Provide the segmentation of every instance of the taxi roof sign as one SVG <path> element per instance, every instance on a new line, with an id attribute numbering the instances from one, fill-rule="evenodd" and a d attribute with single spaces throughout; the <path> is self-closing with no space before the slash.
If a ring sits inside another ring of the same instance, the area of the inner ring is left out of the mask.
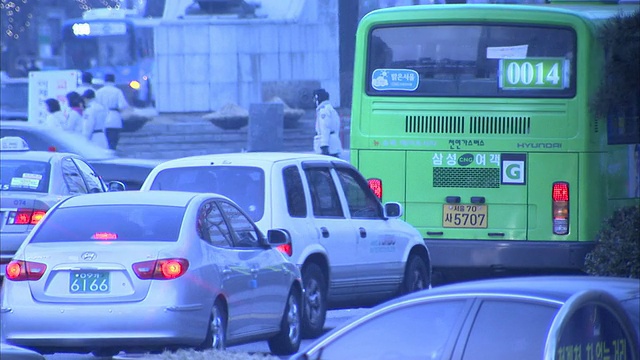
<path id="1" fill-rule="evenodd" d="M 0 138 L 0 151 L 28 151 L 29 147 L 26 141 L 20 137 L 14 136 L 4 137 Z"/>

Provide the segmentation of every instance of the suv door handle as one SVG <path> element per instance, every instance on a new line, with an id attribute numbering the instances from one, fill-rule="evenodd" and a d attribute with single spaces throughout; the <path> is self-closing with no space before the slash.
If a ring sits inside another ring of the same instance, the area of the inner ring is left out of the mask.
<path id="1" fill-rule="evenodd" d="M 329 233 L 328 229 L 326 227 L 322 227 L 320 228 L 321 232 L 323 238 L 328 238 L 330 234 Z"/>
<path id="2" fill-rule="evenodd" d="M 359 228 L 359 233 L 361 238 L 366 238 L 367 234 L 366 229 L 362 227 Z"/>

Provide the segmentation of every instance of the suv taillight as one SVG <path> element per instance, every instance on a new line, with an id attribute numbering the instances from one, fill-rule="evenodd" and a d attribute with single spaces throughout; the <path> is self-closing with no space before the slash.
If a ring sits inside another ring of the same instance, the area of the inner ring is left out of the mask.
<path id="1" fill-rule="evenodd" d="M 168 259 L 163 259 L 146 261 L 132 264 L 132 267 L 137 277 L 144 280 L 146 279 L 168 280 L 177 278 L 183 275 L 187 271 L 189 264 L 188 260 L 180 258 L 172 258 Z"/>
<path id="2" fill-rule="evenodd" d="M 5 274 L 6 278 L 13 281 L 26 281 L 31 280 L 36 281 L 41 279 L 45 272 L 47 267 L 45 264 L 34 262 L 19 260 L 13 260 L 7 265 Z"/>
<path id="3" fill-rule="evenodd" d="M 552 209 L 553 233 L 557 235 L 567 235 L 569 231 L 569 184 L 566 182 L 554 182 L 552 189 L 552 202 L 553 200 Z"/>
<path id="4" fill-rule="evenodd" d="M 375 195 L 377 197 L 382 200 L 382 183 L 381 179 L 375 178 L 367 179 L 368 185 Z"/>
<path id="5" fill-rule="evenodd" d="M 282 244 L 277 246 L 276 249 L 290 257 L 292 256 L 292 244 L 290 243 L 286 243 L 288 244 Z"/>

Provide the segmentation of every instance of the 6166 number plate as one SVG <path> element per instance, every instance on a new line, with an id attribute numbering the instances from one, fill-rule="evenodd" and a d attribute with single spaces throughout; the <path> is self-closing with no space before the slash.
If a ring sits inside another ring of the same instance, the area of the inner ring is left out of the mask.
<path id="1" fill-rule="evenodd" d="M 108 293 L 110 290 L 110 285 L 109 272 L 105 271 L 75 271 L 70 273 L 69 293 Z"/>
<path id="2" fill-rule="evenodd" d="M 458 204 L 454 205 L 446 204 L 443 207 L 443 227 L 448 228 L 487 228 L 487 219 L 488 205 L 472 205 Z"/>

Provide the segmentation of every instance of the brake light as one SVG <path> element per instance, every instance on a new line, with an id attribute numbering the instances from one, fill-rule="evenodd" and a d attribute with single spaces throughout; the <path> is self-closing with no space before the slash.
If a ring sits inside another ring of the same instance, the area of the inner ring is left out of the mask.
<path id="1" fill-rule="evenodd" d="M 165 280 L 174 279 L 180 277 L 187 271 L 189 264 L 188 260 L 180 258 L 171 258 L 169 259 L 163 259 L 140 262 L 133 264 L 132 267 L 137 277 L 144 280 L 147 279 Z"/>
<path id="2" fill-rule="evenodd" d="M 292 246 L 289 242 L 288 244 L 282 244 L 277 246 L 276 249 L 290 257 L 292 256 Z"/>
<path id="3" fill-rule="evenodd" d="M 35 281 L 40 280 L 44 274 L 47 268 L 45 264 L 34 262 L 19 260 L 13 260 L 7 265 L 5 274 L 6 278 L 13 281 L 26 281 L 30 280 Z"/>
<path id="4" fill-rule="evenodd" d="M 46 213 L 46 210 L 30 209 L 19 209 L 16 211 L 11 211 L 8 216 L 7 223 L 9 225 L 35 225 L 43 218 Z"/>
<path id="5" fill-rule="evenodd" d="M 375 178 L 367 179 L 368 185 L 375 195 L 377 197 L 382 200 L 382 183 L 381 179 Z"/>
<path id="6" fill-rule="evenodd" d="M 42 210 L 34 210 L 32 215 L 31 218 L 31 222 L 29 222 L 33 225 L 37 224 L 38 222 L 42 220 L 46 213 L 46 211 Z"/>
<path id="7" fill-rule="evenodd" d="M 95 232 L 91 238 L 91 239 L 96 240 L 116 240 L 118 237 L 118 235 L 114 233 L 108 232 Z"/>
<path id="8" fill-rule="evenodd" d="M 552 189 L 552 211 L 553 233 L 557 235 L 564 235 L 568 234 L 569 226 L 569 184 L 566 182 L 554 182 Z"/>
<path id="9" fill-rule="evenodd" d="M 54 146 L 49 146 L 48 149 L 49 152 L 57 152 L 57 148 Z"/>

